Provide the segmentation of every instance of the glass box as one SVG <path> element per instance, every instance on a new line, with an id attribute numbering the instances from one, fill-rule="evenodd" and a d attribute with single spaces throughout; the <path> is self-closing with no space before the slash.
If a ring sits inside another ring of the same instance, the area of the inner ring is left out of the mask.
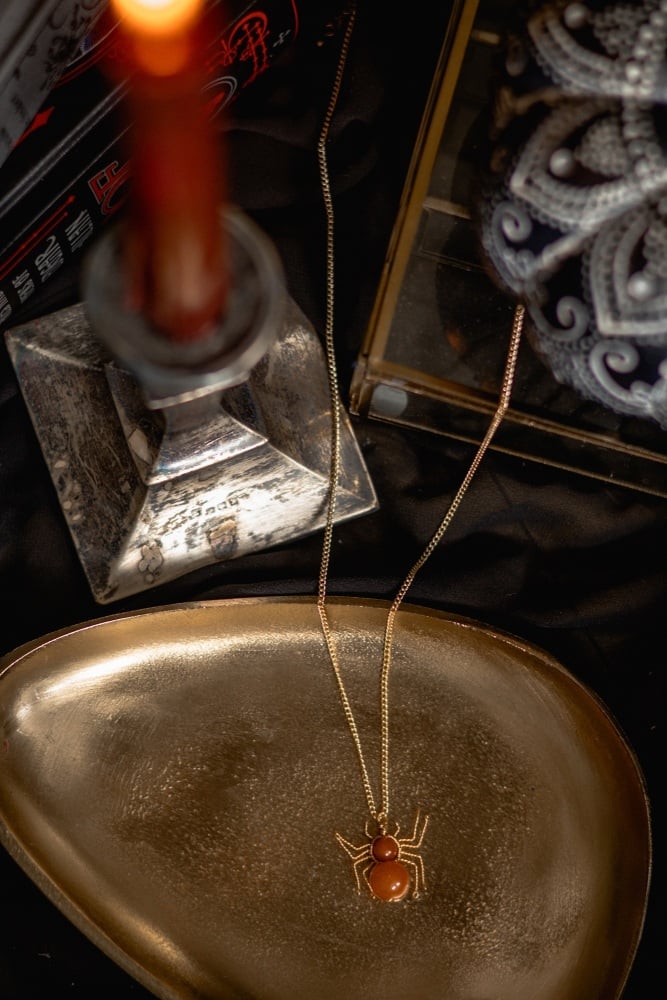
<path id="1" fill-rule="evenodd" d="M 454 5 L 418 135 L 375 304 L 350 388 L 350 409 L 353 414 L 417 428 L 475 443 L 481 441 L 497 401 L 516 304 L 500 291 L 483 266 L 473 221 L 478 167 L 485 152 L 495 69 L 504 25 L 514 0 L 459 0 Z M 492 445 L 505 452 L 662 496 L 667 496 L 667 434 L 651 421 L 622 417 L 558 383 L 524 338 L 509 411 Z"/>

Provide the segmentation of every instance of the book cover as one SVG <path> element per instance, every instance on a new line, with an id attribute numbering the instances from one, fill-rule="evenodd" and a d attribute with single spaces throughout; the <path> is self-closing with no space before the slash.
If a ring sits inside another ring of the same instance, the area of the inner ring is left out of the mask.
<path id="1" fill-rule="evenodd" d="M 30 123 L 42 102 L 75 54 L 82 40 L 90 31 L 105 8 L 106 0 L 4 0 L 0 9 L 0 165 L 9 156 L 15 144 Z"/>

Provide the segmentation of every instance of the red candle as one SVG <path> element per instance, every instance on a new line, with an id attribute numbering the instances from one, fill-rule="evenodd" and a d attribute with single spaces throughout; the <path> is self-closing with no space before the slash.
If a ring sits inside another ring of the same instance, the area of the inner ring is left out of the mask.
<path id="1" fill-rule="evenodd" d="M 225 194 L 225 166 L 220 140 L 209 121 L 203 96 L 205 48 L 202 26 L 203 0 L 110 0 L 118 21 L 130 74 L 128 105 L 131 122 L 132 187 L 128 209 L 126 255 L 132 308 L 142 313 L 154 329 L 172 341 L 185 342 L 202 340 L 211 332 L 226 306 L 228 275 L 219 215 Z"/>

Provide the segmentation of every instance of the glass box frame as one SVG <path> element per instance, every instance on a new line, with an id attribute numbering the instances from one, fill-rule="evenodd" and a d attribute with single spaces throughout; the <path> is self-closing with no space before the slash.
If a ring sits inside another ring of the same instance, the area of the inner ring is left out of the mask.
<path id="1" fill-rule="evenodd" d="M 504 25 L 514 0 L 454 0 L 440 55 L 418 133 L 372 314 L 351 382 L 349 404 L 352 414 L 421 429 L 476 444 L 482 439 L 497 402 L 516 303 L 497 287 L 481 260 L 474 222 L 478 169 L 485 154 L 498 53 Z M 511 405 L 492 447 L 517 456 L 661 496 L 667 497 L 667 433 L 648 420 L 622 417 L 559 383 L 523 338 Z"/>

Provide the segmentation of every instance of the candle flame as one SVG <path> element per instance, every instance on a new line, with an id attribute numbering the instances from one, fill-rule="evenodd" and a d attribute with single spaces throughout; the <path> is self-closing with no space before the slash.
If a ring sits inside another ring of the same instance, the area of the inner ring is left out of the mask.
<path id="1" fill-rule="evenodd" d="M 110 0 L 118 18 L 122 20 L 127 30 L 156 38 L 177 34 L 183 30 L 192 27 L 197 21 L 203 9 L 203 0 Z"/>
<path id="2" fill-rule="evenodd" d="M 198 25 L 205 0 L 111 0 L 112 8 L 132 46 L 137 66 L 149 75 L 163 77 L 178 73 L 191 63 L 193 54 L 193 32 Z"/>

